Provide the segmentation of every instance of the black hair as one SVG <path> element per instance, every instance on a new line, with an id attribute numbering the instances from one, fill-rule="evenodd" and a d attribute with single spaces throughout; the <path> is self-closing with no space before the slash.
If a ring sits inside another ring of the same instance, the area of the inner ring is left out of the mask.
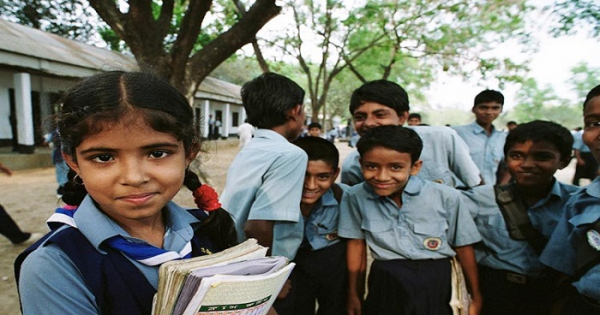
<path id="1" fill-rule="evenodd" d="M 298 105 L 303 105 L 305 92 L 300 86 L 290 79 L 284 76 L 274 73 L 267 72 L 244 84 L 241 90 L 241 94 L 242 102 L 247 114 L 247 118 L 249 123 L 259 128 L 268 129 L 285 124 L 287 120 L 288 111 Z"/>
<path id="2" fill-rule="evenodd" d="M 349 109 L 352 115 L 356 109 L 367 102 L 374 102 L 394 109 L 400 117 L 404 112 L 408 112 L 410 108 L 409 105 L 409 98 L 407 92 L 399 85 L 393 82 L 385 80 L 375 80 L 364 84 L 354 91 L 351 97 Z"/>
<path id="3" fill-rule="evenodd" d="M 395 125 L 383 125 L 367 130 L 357 143 L 357 148 L 360 155 L 362 156 L 369 151 L 377 147 L 381 147 L 393 150 L 398 152 L 410 154 L 413 165 L 419 159 L 423 146 L 422 140 L 414 130 Z"/>
<path id="4" fill-rule="evenodd" d="M 135 72 L 111 71 L 94 75 L 84 79 L 67 91 L 63 97 L 61 108 L 55 119 L 61 143 L 61 150 L 75 159 L 75 150 L 86 136 L 100 132 L 105 128 L 109 128 L 123 119 L 129 119 L 129 115 L 142 116 L 147 124 L 157 131 L 172 134 L 183 143 L 187 154 L 200 147 L 200 139 L 195 126 L 192 108 L 184 96 L 167 82 L 149 73 Z M 202 222 L 206 229 L 201 232 L 214 242 L 221 245 L 229 244 L 237 238 L 233 229 L 233 221 L 225 210 L 220 209 L 211 212 L 209 218 Z M 71 171 L 69 184 L 65 186 L 64 202 L 70 205 L 78 206 L 87 193 L 85 186 L 77 183 L 73 171 Z M 188 170 L 184 179 L 184 185 L 193 191 L 201 185 L 196 174 Z M 223 227 L 228 225 L 230 229 Z"/>
<path id="5" fill-rule="evenodd" d="M 551 143 L 556 146 L 561 155 L 560 160 L 568 164 L 571 159 L 571 153 L 574 140 L 570 131 L 566 128 L 554 122 L 539 120 L 535 120 L 527 123 L 520 124 L 509 133 L 505 141 L 504 150 L 505 157 L 508 156 L 508 151 L 517 143 L 524 143 L 527 141 L 538 142 L 545 141 Z"/>
<path id="6" fill-rule="evenodd" d="M 418 113 L 410 113 L 408 117 L 408 119 L 416 118 L 420 120 L 422 119 L 421 115 Z"/>
<path id="7" fill-rule="evenodd" d="M 322 130 L 322 125 L 319 123 L 317 122 L 313 122 L 309 124 L 307 128 L 309 129 L 309 130 L 313 128 L 317 128 L 321 130 Z"/>
<path id="8" fill-rule="evenodd" d="M 516 121 L 508 121 L 506 125 L 508 126 L 509 125 L 518 125 Z"/>
<path id="9" fill-rule="evenodd" d="M 339 162 L 339 153 L 336 146 L 331 142 L 325 139 L 318 137 L 304 137 L 294 140 L 292 143 L 304 150 L 307 154 L 309 161 L 316 161 L 320 160 L 323 161 L 335 169 L 337 169 Z"/>
<path id="10" fill-rule="evenodd" d="M 600 85 L 597 85 L 589 91 L 584 102 L 583 103 L 583 110 L 589 102 L 592 99 L 598 96 L 600 96 Z"/>
<path id="11" fill-rule="evenodd" d="M 474 100 L 474 104 L 473 107 L 485 103 L 495 102 L 500 104 L 501 105 L 505 104 L 504 103 L 504 98 L 503 94 L 498 91 L 487 89 L 477 94 Z"/>

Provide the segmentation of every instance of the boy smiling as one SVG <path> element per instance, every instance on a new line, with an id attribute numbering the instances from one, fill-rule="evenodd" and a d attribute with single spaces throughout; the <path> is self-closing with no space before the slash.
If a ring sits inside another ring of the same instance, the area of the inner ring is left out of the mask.
<path id="1" fill-rule="evenodd" d="M 451 277 L 450 260 L 456 254 L 461 264 L 471 290 L 473 313 L 477 313 L 482 301 L 479 293 L 476 265 L 472 245 L 480 240 L 478 232 L 466 209 L 461 206 L 461 193 L 450 187 L 415 177 L 421 168 L 422 162 L 419 158 L 423 145 L 420 137 L 412 129 L 391 125 L 386 125 L 367 130 L 357 145 L 362 170 L 365 181 L 350 188 L 342 199 L 339 229 L 340 237 L 348 238 L 347 259 L 349 273 L 348 314 L 450 314 Z M 366 244 L 370 248 L 374 259 L 370 273 L 368 285 L 369 294 L 362 305 L 366 260 Z"/>

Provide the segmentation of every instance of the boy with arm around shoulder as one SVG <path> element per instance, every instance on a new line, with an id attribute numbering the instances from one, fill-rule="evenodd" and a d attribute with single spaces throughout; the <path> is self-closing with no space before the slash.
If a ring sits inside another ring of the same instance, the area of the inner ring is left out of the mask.
<path id="1" fill-rule="evenodd" d="M 557 181 L 554 175 L 556 171 L 565 167 L 570 163 L 573 138 L 569 130 L 553 122 L 539 120 L 519 125 L 508 135 L 504 148 L 504 154 L 507 168 L 513 180 L 510 184 L 500 186 L 489 185 L 477 186 L 468 191 L 464 191 L 465 201 L 478 228 L 483 240 L 475 249 L 478 263 L 480 285 L 485 302 L 481 314 L 521 314 L 525 315 L 548 314 L 557 294 L 555 290 L 557 281 L 556 274 L 541 264 L 540 255 L 564 211 L 564 207 L 571 195 L 577 188 Z M 514 213 L 524 213 L 520 219 Z"/>
<path id="2" fill-rule="evenodd" d="M 469 310 L 469 314 L 478 314 L 482 301 L 479 291 L 475 258 L 471 244 L 478 242 L 480 238 L 475 226 L 467 211 L 460 204 L 460 192 L 452 188 L 423 180 L 415 176 L 419 172 L 422 162 L 419 158 L 422 148 L 422 141 L 415 131 L 399 126 L 386 125 L 373 128 L 365 133 L 357 145 L 360 155 L 360 161 L 365 181 L 349 189 L 342 199 L 339 229 L 340 237 L 348 238 L 347 257 L 349 275 L 348 314 L 451 314 L 450 302 L 451 292 L 451 267 L 450 258 L 457 255 L 465 274 L 473 301 Z M 366 258 L 366 245 L 370 247 L 374 260 L 370 272 L 368 284 L 369 294 L 362 304 L 362 286 L 365 274 Z"/>
<path id="3" fill-rule="evenodd" d="M 569 295 L 560 314 L 575 315 L 600 314 L 600 179 L 597 178 L 587 186 L 582 188 L 573 194 L 566 205 L 564 214 L 561 218 L 540 259 L 546 265 L 568 276 L 574 292 Z M 596 160 L 600 162 L 600 84 L 589 92 L 584 103 L 584 126 L 583 140 L 590 149 Z"/>
<path id="4" fill-rule="evenodd" d="M 345 240 L 339 238 L 337 233 L 340 208 L 339 203 L 344 190 L 348 187 L 343 184 L 334 184 L 339 172 L 339 153 L 334 144 L 329 141 L 319 137 L 303 137 L 292 142 L 308 154 L 308 163 L 305 176 L 300 207 L 305 224 L 304 238 L 294 261 L 296 266 L 292 274 L 293 315 L 345 315 L 347 280 L 346 257 L 346 245 Z M 314 302 L 318 302 L 318 310 L 315 312 L 316 306 Z"/>

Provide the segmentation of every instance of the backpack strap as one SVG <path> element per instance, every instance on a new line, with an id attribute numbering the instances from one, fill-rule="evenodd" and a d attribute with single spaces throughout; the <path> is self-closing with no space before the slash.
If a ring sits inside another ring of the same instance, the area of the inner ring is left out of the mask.
<path id="1" fill-rule="evenodd" d="M 599 220 L 592 224 L 585 234 L 584 233 L 576 246 L 576 277 L 579 278 L 585 274 L 588 270 L 597 265 L 600 264 L 600 220 Z"/>
<path id="2" fill-rule="evenodd" d="M 333 184 L 332 184 L 331 188 L 334 195 L 334 198 L 337 200 L 338 204 L 341 203 L 341 199 L 343 194 L 343 190 L 340 186 L 335 183 Z"/>
<path id="3" fill-rule="evenodd" d="M 536 229 L 532 225 L 527 212 L 527 208 L 514 190 L 514 184 L 508 184 L 504 185 L 495 185 L 494 189 L 497 203 L 500 209 L 505 221 L 507 229 L 511 238 L 515 240 L 526 240 L 532 247 L 538 255 L 542 252 L 548 240 Z"/>

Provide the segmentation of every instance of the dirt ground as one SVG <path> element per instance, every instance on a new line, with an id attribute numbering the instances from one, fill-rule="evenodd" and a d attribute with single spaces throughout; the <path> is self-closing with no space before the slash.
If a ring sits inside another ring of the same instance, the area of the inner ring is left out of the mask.
<path id="1" fill-rule="evenodd" d="M 44 233 L 48 231 L 45 221 L 53 212 L 56 207 L 60 205 L 56 195 L 56 182 L 53 168 L 43 168 L 30 170 L 16 171 L 12 177 L 0 176 L 0 203 L 5 207 L 7 211 L 24 231 Z M 15 258 L 26 247 L 13 245 L 5 238 L 0 236 L 0 315 L 20 314 L 19 305 L 13 270 L 13 263 Z M 223 190 L 225 183 L 227 169 L 238 151 L 237 140 L 233 139 L 226 141 L 213 141 L 205 143 L 205 153 L 200 156 L 200 162 L 205 165 L 205 169 L 210 177 L 209 183 L 219 192 Z M 193 201 L 188 190 L 183 188 L 174 200 L 179 204 L 186 207 L 193 207 Z M 558 179 L 570 183 L 573 173 L 573 164 L 568 168 L 558 173 Z M 352 150 L 345 142 L 341 142 L 336 144 L 340 152 L 341 160 Z"/>

